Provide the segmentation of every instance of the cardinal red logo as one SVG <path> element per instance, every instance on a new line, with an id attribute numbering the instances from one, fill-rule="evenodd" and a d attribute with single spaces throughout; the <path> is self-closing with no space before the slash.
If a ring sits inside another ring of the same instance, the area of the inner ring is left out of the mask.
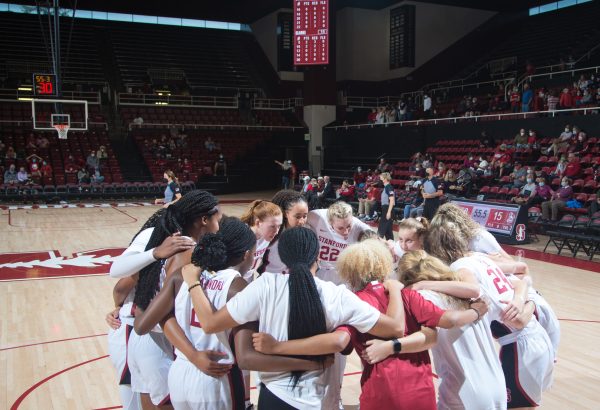
<path id="1" fill-rule="evenodd" d="M 0 280 L 34 279 L 39 278 L 87 275 L 93 275 L 108 274 L 113 260 L 123 252 L 124 248 L 105 248 L 101 249 L 79 252 L 67 257 L 63 256 L 57 251 L 50 251 L 7 253 L 0 254 Z"/>
<path id="2" fill-rule="evenodd" d="M 520 241 L 524 241 L 526 237 L 526 228 L 524 224 L 518 224 L 516 227 L 516 240 L 520 242 Z"/>

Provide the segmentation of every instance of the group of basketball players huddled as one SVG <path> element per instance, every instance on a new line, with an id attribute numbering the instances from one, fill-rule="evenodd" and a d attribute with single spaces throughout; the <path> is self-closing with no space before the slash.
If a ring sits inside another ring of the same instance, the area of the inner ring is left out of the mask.
<path id="1" fill-rule="evenodd" d="M 371 228 L 353 215 L 351 206 L 338 201 L 326 209 L 310 210 L 302 193 L 283 189 L 269 201 L 254 200 L 241 218 L 222 216 L 217 199 L 209 193 L 195 189 L 151 216 L 111 268 L 110 275 L 119 279 L 113 290 L 115 310 L 108 314 L 110 356 L 117 371 L 124 409 L 167 407 L 178 409 L 251 409 L 249 371 L 257 371 L 258 409 L 341 409 L 341 387 L 347 355 L 356 350 L 362 363 L 360 409 L 472 409 L 476 410 L 536 407 L 551 382 L 560 334 L 557 318 L 547 302 L 534 290 L 526 263 L 516 262 L 502 250 L 494 237 L 453 204 L 442 205 L 432 220 L 408 218 L 400 223 L 397 241 L 380 239 Z M 432 353 L 439 387 L 435 393 L 429 349 Z"/>

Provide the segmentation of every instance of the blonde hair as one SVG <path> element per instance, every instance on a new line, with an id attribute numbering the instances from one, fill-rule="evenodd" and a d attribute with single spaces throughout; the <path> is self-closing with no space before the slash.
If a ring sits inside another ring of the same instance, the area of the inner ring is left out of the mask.
<path id="1" fill-rule="evenodd" d="M 451 222 L 461 227 L 460 234 L 469 242 L 475 238 L 482 227 L 470 217 L 466 210 L 452 203 L 447 203 L 440 206 L 431 222 L 431 227 L 442 225 L 445 222 Z"/>
<path id="2" fill-rule="evenodd" d="M 410 230 L 414 230 L 418 238 L 421 240 L 429 228 L 430 225 L 428 219 L 424 217 L 418 217 L 416 218 L 409 218 L 402 220 L 398 226 L 398 230 L 404 230 L 402 229 Z"/>
<path id="3" fill-rule="evenodd" d="M 254 200 L 248 208 L 240 218 L 240 220 L 251 227 L 254 226 L 257 220 L 262 221 L 269 217 L 282 216 L 282 211 L 280 207 L 271 202 L 262 200 Z"/>
<path id="4" fill-rule="evenodd" d="M 444 262 L 422 250 L 412 251 L 405 253 L 399 262 L 398 269 L 400 272 L 399 279 L 405 286 L 409 286 L 419 282 L 427 280 L 434 281 L 460 281 L 458 275 L 449 268 Z M 451 308 L 467 309 L 468 305 L 467 301 L 447 295 L 443 293 L 438 293 Z"/>
<path id="5" fill-rule="evenodd" d="M 440 259 L 445 263 L 449 264 L 466 255 L 469 251 L 469 243 L 464 234 L 461 226 L 453 222 L 445 221 L 440 222 L 434 225 L 433 223 L 425 235 L 424 248 L 428 253 Z"/>
<path id="6" fill-rule="evenodd" d="M 430 255 L 425 250 L 418 250 L 416 251 L 410 251 L 404 254 L 399 263 L 398 267 L 400 272 L 400 280 L 405 286 L 409 286 L 413 284 L 424 280 L 443 281 L 450 281 L 459 280 L 458 276 L 445 264 L 439 259 Z"/>
<path id="7" fill-rule="evenodd" d="M 354 290 L 362 290 L 370 281 L 384 281 L 393 269 L 393 262 L 391 254 L 387 246 L 378 239 L 368 239 L 361 242 L 351 245 L 344 250 L 340 255 L 337 262 L 337 269 L 341 278 L 348 283 Z"/>
<path id="8" fill-rule="evenodd" d="M 329 206 L 327 213 L 327 217 L 330 223 L 333 221 L 333 218 L 337 218 L 344 219 L 348 217 L 353 215 L 353 211 L 351 206 L 345 202 L 341 201 L 338 201 Z"/>
<path id="9" fill-rule="evenodd" d="M 381 178 L 387 181 L 391 181 L 391 176 L 389 172 L 384 172 L 380 174 L 380 178 Z"/>

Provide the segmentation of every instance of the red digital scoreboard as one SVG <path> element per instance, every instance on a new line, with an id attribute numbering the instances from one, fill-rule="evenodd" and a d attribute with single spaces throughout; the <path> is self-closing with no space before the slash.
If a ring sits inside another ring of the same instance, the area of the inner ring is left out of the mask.
<path id="1" fill-rule="evenodd" d="M 329 63 L 329 0 L 315 0 L 311 1 L 303 0 L 294 0 L 294 65 L 324 65 Z"/>
<path id="2" fill-rule="evenodd" d="M 52 74 L 33 74 L 33 87 L 35 96 L 57 96 L 56 81 L 56 75 Z"/>

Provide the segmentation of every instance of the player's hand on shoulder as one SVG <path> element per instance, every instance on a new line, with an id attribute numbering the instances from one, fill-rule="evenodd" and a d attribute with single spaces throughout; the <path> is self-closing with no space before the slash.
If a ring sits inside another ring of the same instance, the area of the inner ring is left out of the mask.
<path id="1" fill-rule="evenodd" d="M 488 305 L 485 300 L 484 300 L 480 298 L 475 300 L 470 303 L 470 308 L 473 308 L 477 310 L 480 318 L 484 316 L 488 311 Z"/>
<path id="2" fill-rule="evenodd" d="M 393 279 L 388 279 L 383 282 L 384 289 L 385 288 L 388 293 L 395 291 L 400 291 L 405 287 L 402 283 L 397 280 Z"/>
<path id="3" fill-rule="evenodd" d="M 121 325 L 121 322 L 119 318 L 119 315 L 120 307 L 116 307 L 113 311 L 110 312 L 106 315 L 105 319 L 110 328 L 117 330 Z"/>
<path id="4" fill-rule="evenodd" d="M 196 244 L 191 238 L 183 236 L 178 232 L 166 238 L 162 243 L 162 244 L 155 248 L 153 252 L 154 259 L 166 259 L 176 254 L 193 248 Z"/>
<path id="5" fill-rule="evenodd" d="M 195 283 L 199 280 L 200 268 L 197 267 L 192 264 L 187 264 L 189 265 L 185 265 L 181 270 L 181 273 L 184 280 L 188 285 L 189 286 Z"/>
<path id="6" fill-rule="evenodd" d="M 219 378 L 227 374 L 230 370 L 232 366 L 231 364 L 224 364 L 218 363 L 218 360 L 227 358 L 227 353 L 211 350 L 205 351 L 195 351 L 190 360 L 199 370 L 208 375 L 215 378 Z"/>

